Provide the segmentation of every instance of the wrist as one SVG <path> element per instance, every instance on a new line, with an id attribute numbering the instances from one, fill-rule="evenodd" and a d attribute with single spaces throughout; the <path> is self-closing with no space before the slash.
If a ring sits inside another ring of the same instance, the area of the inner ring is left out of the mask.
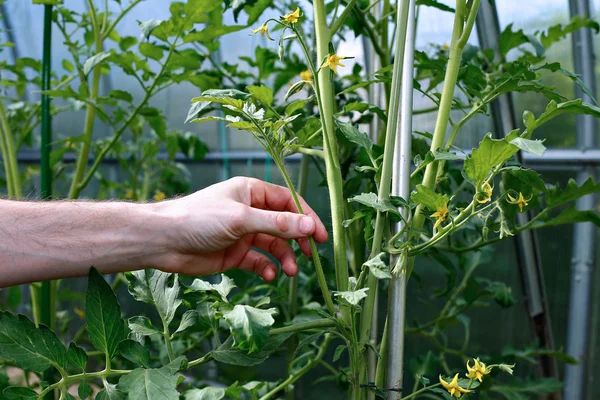
<path id="1" fill-rule="evenodd" d="M 141 234 L 148 238 L 147 246 L 157 250 L 148 256 L 144 263 L 145 268 L 152 268 L 171 272 L 178 266 L 182 253 L 179 245 L 183 221 L 185 221 L 184 213 L 173 206 L 174 201 L 165 201 L 165 202 L 146 204 L 143 211 L 145 221 L 152 221 L 149 223 L 140 224 L 140 228 L 147 232 L 150 225 L 152 233 L 146 232 Z"/>

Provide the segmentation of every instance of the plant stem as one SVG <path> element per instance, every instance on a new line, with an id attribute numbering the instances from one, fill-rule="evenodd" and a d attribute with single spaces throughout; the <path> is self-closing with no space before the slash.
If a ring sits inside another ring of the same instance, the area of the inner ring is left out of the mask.
<path id="1" fill-rule="evenodd" d="M 16 155 L 16 150 L 12 131 L 2 102 L 0 102 L 0 117 L 1 129 L 3 133 L 3 143 L 4 163 L 9 164 L 10 176 L 7 174 L 7 182 L 11 180 L 12 190 L 12 196 L 15 198 L 21 198 L 22 194 L 20 178 L 18 170 L 18 165 Z"/>
<path id="2" fill-rule="evenodd" d="M 146 92 L 142 100 L 129 116 L 128 118 L 115 133 L 115 134 L 109 143 L 103 147 L 95 159 L 93 164 L 76 188 L 74 196 L 77 197 L 81 191 L 85 188 L 103 161 L 105 156 L 112 148 L 139 113 L 142 108 L 145 107 L 148 101 L 155 93 L 153 93 L 159 81 L 166 70 L 166 68 L 175 49 L 175 45 L 179 37 L 178 35 L 170 46 L 169 52 L 158 74 L 150 87 L 146 89 Z"/>
<path id="3" fill-rule="evenodd" d="M 411 398 L 415 397 L 420 394 L 426 391 L 436 387 L 441 386 L 441 383 L 437 383 L 423 388 L 405 397 L 402 397 L 402 400 L 407 400 Z"/>
<path id="4" fill-rule="evenodd" d="M 270 330 L 270 335 L 275 335 L 289 333 L 293 333 L 312 329 L 327 328 L 336 326 L 336 322 L 331 319 L 324 318 L 307 322 L 290 325 L 279 328 L 275 328 Z"/>
<path id="5" fill-rule="evenodd" d="M 334 113 L 333 99 L 334 93 L 330 76 L 332 72 L 329 68 L 323 68 L 315 78 L 318 85 L 317 99 L 321 109 L 321 120 L 324 130 L 324 141 L 327 181 L 329 190 L 332 219 L 333 240 L 337 290 L 342 291 L 348 290 L 348 268 L 344 227 L 343 229 L 344 211 L 343 182 L 339 160 L 339 155 L 333 117 Z M 324 0 L 314 0 L 314 18 L 317 49 L 317 58 L 319 62 L 329 55 L 329 44 L 331 37 L 326 21 L 326 13 Z M 342 312 L 347 315 L 347 310 Z M 343 310 L 348 309 L 343 306 Z"/>
<path id="6" fill-rule="evenodd" d="M 336 20 L 332 22 L 330 29 L 330 33 L 331 37 L 333 37 L 343 25 L 344 21 L 352 10 L 355 5 L 357 2 L 357 0 L 350 0 L 346 6 L 344 10 Z"/>
<path id="7" fill-rule="evenodd" d="M 288 299 L 289 315 L 289 321 L 292 321 L 296 315 L 298 308 L 298 280 L 299 282 L 298 274 L 297 274 L 289 279 L 289 295 Z M 304 196 L 306 192 L 308 176 L 308 168 L 309 156 L 303 155 L 301 161 L 298 182 L 298 192 L 300 196 Z M 287 351 L 286 360 L 286 364 L 288 367 L 288 371 L 291 372 L 291 367 L 294 357 L 295 350 L 298 341 L 296 336 L 293 336 L 290 341 Z M 288 400 L 292 400 L 295 398 L 294 387 L 289 387 L 286 392 L 286 397 Z"/>
<path id="8" fill-rule="evenodd" d="M 68 199 L 74 199 L 78 197 L 80 192 L 79 187 L 85 173 L 89 159 L 89 155 L 93 136 L 96 108 L 89 103 L 86 107 L 86 114 L 84 126 L 84 131 L 82 137 L 82 145 L 79 153 L 73 178 L 69 192 Z M 90 15 L 95 39 L 95 55 L 100 54 L 103 50 L 103 43 L 102 34 L 98 22 L 94 4 L 91 0 L 87 0 L 90 11 Z M 98 96 L 101 73 L 101 65 L 96 65 L 93 70 L 92 77 L 92 82 L 89 101 L 94 104 Z"/>
<path id="9" fill-rule="evenodd" d="M 9 154 L 7 147 L 6 138 L 7 134 L 4 129 L 2 125 L 0 125 L 0 149 L 2 156 L 5 173 L 8 194 L 9 198 L 15 198 L 13 182 L 12 164 L 10 163 Z M 0 101 L 0 107 L 4 108 L 3 105 Z"/>
<path id="10" fill-rule="evenodd" d="M 326 334 L 324 339 L 315 358 L 311 359 L 306 365 L 296 372 L 292 374 L 284 381 L 272 390 L 265 395 L 260 398 L 260 400 L 267 400 L 272 398 L 280 391 L 284 389 L 289 385 L 294 383 L 304 375 L 319 364 L 324 355 L 328 345 L 331 340 L 332 336 L 330 334 Z"/>
<path id="11" fill-rule="evenodd" d="M 335 308 L 329 291 L 317 248 L 313 237 L 312 236 L 308 238 L 317 276 L 317 279 L 323 295 L 325 303 L 330 314 L 335 316 Z M 289 189 L 295 204 L 300 214 L 305 214 L 302 207 L 293 184 L 283 164 L 273 152 L 272 154 L 273 158 L 281 172 L 285 182 Z"/>

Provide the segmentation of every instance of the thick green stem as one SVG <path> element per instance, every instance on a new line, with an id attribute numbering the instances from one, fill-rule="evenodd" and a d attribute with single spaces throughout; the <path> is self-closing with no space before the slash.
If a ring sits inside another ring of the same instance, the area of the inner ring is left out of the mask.
<path id="1" fill-rule="evenodd" d="M 7 186 L 7 190 L 9 198 L 13 198 L 15 196 L 14 193 L 12 166 L 10 162 L 5 137 L 6 139 L 6 134 L 2 126 L 0 126 L 0 149 L 2 157 L 5 173 L 6 182 Z M 2 107 L 2 103 L 0 103 L 0 107 Z"/>
<path id="2" fill-rule="evenodd" d="M 82 137 L 82 145 L 78 157 L 74 174 L 69 192 L 69 199 L 74 199 L 78 197 L 80 192 L 79 186 L 83 178 L 88 164 L 95 122 L 96 108 L 91 104 L 86 105 L 86 115 L 84 125 L 84 131 Z M 95 11 L 95 7 L 92 2 L 88 0 L 88 4 L 90 9 L 90 13 L 95 39 L 95 54 L 97 55 L 103 51 L 103 44 L 102 33 L 98 24 L 97 16 Z M 98 96 L 101 73 L 101 65 L 94 66 L 92 77 L 92 82 L 89 99 L 90 103 L 95 103 Z"/>
<path id="3" fill-rule="evenodd" d="M 10 175 L 7 175 L 7 183 L 9 180 L 12 187 L 12 197 L 17 198 L 21 198 L 22 194 L 20 178 L 18 170 L 18 166 L 16 153 L 17 149 L 15 147 L 13 135 L 3 104 L 0 101 L 0 119 L 2 135 L 2 148 L 4 155 L 5 170 L 8 163 Z"/>
<path id="4" fill-rule="evenodd" d="M 332 71 L 328 68 L 322 68 L 318 75 L 318 95 L 321 111 L 321 117 L 324 130 L 324 141 L 327 181 L 329 190 L 332 219 L 333 240 L 337 290 L 342 291 L 348 290 L 348 269 L 344 227 L 343 229 L 344 212 L 343 181 L 339 161 L 339 155 L 334 123 L 334 110 L 333 101 L 334 94 L 330 75 Z M 331 37 L 326 21 L 326 13 L 324 0 L 314 0 L 314 9 L 315 31 L 317 47 L 317 59 L 319 63 L 328 56 Z"/>
<path id="5" fill-rule="evenodd" d="M 430 148 L 432 152 L 443 147 L 446 131 L 448 124 L 452 107 L 453 97 L 456 85 L 463 50 L 470 35 L 479 4 L 479 0 L 474 1 L 470 13 L 468 17 L 467 26 L 463 28 L 465 18 L 466 8 L 465 0 L 456 0 L 456 10 L 448 65 L 446 70 L 443 89 L 433 137 Z M 427 188 L 434 189 L 438 163 L 435 161 L 427 166 L 422 183 Z M 422 207 L 418 206 L 413 221 L 413 228 L 419 229 L 424 225 L 425 217 L 422 212 Z"/>
<path id="6" fill-rule="evenodd" d="M 270 330 L 270 336 L 275 335 L 289 333 L 293 333 L 307 330 L 316 329 L 327 328 L 336 326 L 336 322 L 331 319 L 324 318 L 307 322 L 290 325 L 279 328 L 274 328 Z"/>

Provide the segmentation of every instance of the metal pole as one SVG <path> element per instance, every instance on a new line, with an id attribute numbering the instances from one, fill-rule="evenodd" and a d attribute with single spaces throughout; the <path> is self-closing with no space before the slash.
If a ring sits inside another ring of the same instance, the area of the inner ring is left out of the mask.
<path id="1" fill-rule="evenodd" d="M 549 316 L 543 276 L 543 270 L 536 231 L 524 231 L 515 237 L 514 241 L 517 255 L 517 262 L 526 308 L 534 334 L 541 347 L 553 348 L 552 330 Z M 500 58 L 497 46 L 499 41 L 500 29 L 497 11 L 494 3 L 483 1 L 480 5 L 479 12 L 477 16 L 477 30 L 481 48 L 492 48 L 496 50 L 496 57 Z M 496 136 L 504 136 L 517 126 L 515 113 L 510 93 L 500 97 L 491 104 L 492 113 Z M 552 377 L 559 378 L 558 367 L 555 359 L 547 356 L 541 356 L 539 366 L 538 377 Z M 517 214 L 517 221 L 519 225 L 524 225 L 532 218 L 529 212 Z M 520 152 L 515 156 L 519 162 L 523 164 L 523 158 Z M 552 398 L 557 399 L 560 395 L 552 395 Z"/>
<path id="2" fill-rule="evenodd" d="M 411 153 L 414 67 L 415 33 L 415 0 L 409 0 L 409 5 L 406 40 L 403 61 L 400 122 L 395 143 L 393 165 L 391 194 L 408 200 L 410 193 Z M 405 268 L 392 275 L 388 290 L 387 343 L 386 388 L 402 388 L 403 382 L 404 335 L 405 325 L 406 293 L 407 276 Z M 391 392 L 388 399 L 401 399 L 401 392 Z M 395 231 L 399 232 L 402 228 L 402 222 L 395 225 Z M 389 265 L 395 265 L 397 260 L 392 259 Z M 408 217 L 407 210 L 403 209 L 404 217 Z"/>
<path id="3" fill-rule="evenodd" d="M 578 365 L 566 365 L 565 370 L 565 382 L 564 395 L 568 400 L 582 400 L 586 382 L 586 374 L 587 350 L 589 338 L 589 324 L 591 301 L 591 286 L 593 275 L 596 228 L 593 223 L 580 223 L 575 225 L 573 237 L 573 255 L 571 269 L 571 278 L 566 351 L 580 362 Z M 579 75 L 594 94 L 596 90 L 594 45 L 591 29 L 586 28 L 575 31 L 572 36 L 572 49 L 575 73 Z M 588 149 L 596 146 L 597 122 L 594 117 L 585 115 L 576 115 L 577 148 Z M 569 0 L 571 17 L 590 15 L 590 3 L 586 0 Z M 589 210 L 595 208 L 595 199 L 592 194 L 579 199 L 576 204 L 579 210 Z M 595 170 L 591 167 L 581 168 L 577 175 L 577 180 L 581 183 L 591 177 L 595 177 Z M 576 96 L 591 101 L 579 86 L 575 86 Z"/>

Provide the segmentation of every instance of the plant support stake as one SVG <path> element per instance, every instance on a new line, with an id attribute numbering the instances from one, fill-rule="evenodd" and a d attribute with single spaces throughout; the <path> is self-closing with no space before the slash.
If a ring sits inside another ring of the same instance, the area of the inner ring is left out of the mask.
<path id="1" fill-rule="evenodd" d="M 591 303 L 591 285 L 593 277 L 596 227 L 592 222 L 577 223 L 574 228 L 571 276 L 566 352 L 578 360 L 579 364 L 565 366 L 565 378 L 564 399 L 582 400 L 585 387 L 586 367 L 589 333 L 589 323 Z M 575 73 L 579 75 L 593 93 L 596 91 L 595 76 L 594 45 L 591 28 L 583 28 L 572 33 L 572 48 Z M 576 115 L 577 147 L 583 150 L 594 148 L 596 144 L 597 122 L 593 116 L 583 115 Z M 591 15 L 589 2 L 585 0 L 570 0 L 570 17 Z M 590 194 L 579 199 L 576 204 L 578 210 L 588 210 L 596 208 L 594 195 Z M 577 174 L 577 180 L 579 185 L 596 174 L 593 167 L 589 166 L 581 169 Z M 575 86 L 576 96 L 591 102 L 579 86 Z"/>
<path id="2" fill-rule="evenodd" d="M 408 14 L 406 39 L 404 52 L 401 99 L 400 124 L 396 139 L 394 153 L 392 177 L 392 195 L 408 199 L 410 194 L 411 156 L 413 93 L 413 86 L 415 38 L 415 0 L 408 0 Z M 403 371 L 404 339 L 405 321 L 407 272 L 404 264 L 399 271 L 393 271 L 388 291 L 388 312 L 387 319 L 388 323 L 387 348 L 387 358 L 385 387 L 401 389 L 403 381 Z M 401 399 L 401 391 L 390 392 L 388 399 Z M 403 227 L 403 221 L 395 224 L 395 231 L 399 232 Z M 401 211 L 405 219 L 408 218 L 408 212 L 404 207 Z M 397 260 L 393 256 L 390 262 L 390 266 L 395 265 Z M 404 257 L 403 264 L 407 261 Z"/>

